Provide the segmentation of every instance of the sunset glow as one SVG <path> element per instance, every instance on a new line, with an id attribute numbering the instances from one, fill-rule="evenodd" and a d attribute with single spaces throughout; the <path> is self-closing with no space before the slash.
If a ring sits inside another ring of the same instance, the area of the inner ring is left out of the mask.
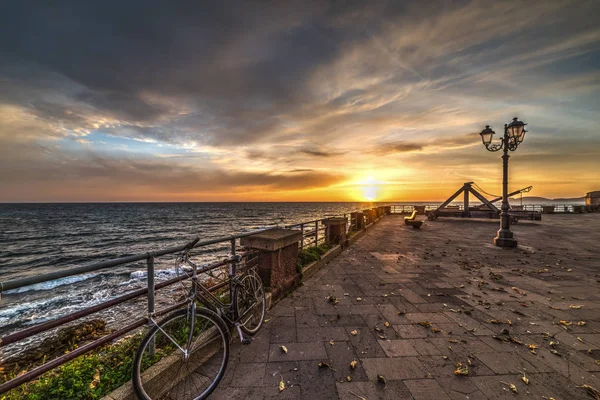
<path id="1" fill-rule="evenodd" d="M 391 201 L 444 200 L 466 181 L 474 181 L 492 193 L 500 190 L 502 160 L 484 150 L 478 133 L 488 123 L 498 132 L 516 115 L 528 124 L 527 142 L 511 156 L 510 187 L 514 189 L 534 185 L 532 196 L 577 197 L 600 187 L 599 89 L 600 32 L 596 0 L 559 2 L 483 1 L 387 3 L 371 2 L 346 8 L 318 3 L 274 2 L 267 11 L 250 5 L 223 5 L 223 10 L 179 9 L 172 5 L 121 4 L 111 12 L 99 14 L 84 1 L 68 7 L 29 7 L 15 3 L 0 16 L 0 186 L 1 202 L 124 201 Z M 140 7 L 150 15 L 161 15 L 161 24 L 126 25 L 139 18 Z M 505 15 L 527 16 L 506 26 Z"/>

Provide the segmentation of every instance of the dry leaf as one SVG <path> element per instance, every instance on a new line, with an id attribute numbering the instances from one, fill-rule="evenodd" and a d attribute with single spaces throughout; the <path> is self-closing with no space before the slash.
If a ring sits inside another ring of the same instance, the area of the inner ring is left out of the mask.
<path id="1" fill-rule="evenodd" d="M 387 387 L 387 382 L 384 376 L 382 375 L 377 375 L 377 380 L 380 382 L 384 384 L 384 391 Z"/>
<path id="2" fill-rule="evenodd" d="M 354 330 L 350 332 L 353 336 L 356 336 L 358 333 L 358 331 L 356 330 Z"/>
<path id="3" fill-rule="evenodd" d="M 389 325 L 391 324 L 387 321 L 383 324 L 387 327 L 391 326 Z"/>
<path id="4" fill-rule="evenodd" d="M 406 314 L 406 311 L 400 311 L 396 314 L 398 315 L 402 315 Z"/>
<path id="5" fill-rule="evenodd" d="M 320 362 L 319 364 L 318 362 L 318 367 L 321 368 L 328 368 L 332 370 L 333 371 L 337 371 L 331 367 L 327 362 Z"/>
<path id="6" fill-rule="evenodd" d="M 569 305 L 569 308 L 574 309 L 579 309 L 583 306 L 581 305 Z"/>
<path id="7" fill-rule="evenodd" d="M 561 320 L 559 322 L 560 325 L 567 326 L 571 326 L 572 324 L 572 322 L 571 321 Z"/>
<path id="8" fill-rule="evenodd" d="M 437 333 L 441 332 L 442 331 L 438 328 L 434 327 L 431 328 L 432 332 Z"/>
<path id="9" fill-rule="evenodd" d="M 332 346 L 334 346 L 334 341 L 332 340 L 330 340 L 329 344 Z"/>
<path id="10" fill-rule="evenodd" d="M 98 370 L 97 369 L 93 377 L 93 381 L 90 383 L 89 388 L 92 389 L 96 388 L 96 387 L 100 382 L 100 371 Z"/>
<path id="11" fill-rule="evenodd" d="M 270 319 L 264 319 L 264 321 L 262 322 L 266 323 L 270 321 Z"/>
<path id="12" fill-rule="evenodd" d="M 529 385 L 530 380 L 529 382 L 529 380 L 523 372 L 523 377 L 520 379 L 527 385 Z"/>
<path id="13" fill-rule="evenodd" d="M 279 383 L 279 391 L 282 392 L 286 387 L 285 388 L 285 383 L 282 376 L 281 375 L 281 379 Z"/>
<path id="14" fill-rule="evenodd" d="M 337 298 L 334 296 L 331 295 L 327 297 L 327 300 L 335 305 L 339 302 Z"/>
<path id="15" fill-rule="evenodd" d="M 586 324 L 586 322 L 584 321 L 581 321 L 577 322 L 577 325 L 580 326 L 585 326 Z"/>
<path id="16" fill-rule="evenodd" d="M 353 369 L 355 369 L 357 365 L 358 362 L 355 360 L 354 360 L 350 363 L 350 367 Z"/>
<path id="17" fill-rule="evenodd" d="M 581 387 L 587 390 L 588 394 L 596 400 L 600 400 L 600 391 L 589 385 L 585 384 L 577 387 Z"/>
<path id="18" fill-rule="evenodd" d="M 362 301 L 362 298 L 358 297 L 355 299 L 358 301 Z"/>
<path id="19" fill-rule="evenodd" d="M 518 393 L 518 391 L 515 385 L 514 384 L 501 381 L 501 383 L 502 383 L 508 386 L 512 392 L 517 393 Z"/>
<path id="20" fill-rule="evenodd" d="M 346 378 L 347 381 L 350 382 L 352 381 L 352 377 L 348 375 Z"/>
<path id="21" fill-rule="evenodd" d="M 454 372 L 455 375 L 467 376 L 469 372 L 469 369 L 467 365 L 463 365 L 460 361 L 456 364 L 456 368 Z"/>
<path id="22" fill-rule="evenodd" d="M 288 352 L 288 350 L 286 346 L 283 345 L 281 346 L 280 347 L 283 352 L 287 354 Z"/>
<path id="23" fill-rule="evenodd" d="M 492 319 L 493 320 L 488 320 L 488 323 L 495 324 L 500 324 L 504 323 L 504 322 L 500 320 Z"/>
<path id="24" fill-rule="evenodd" d="M 432 324 L 428 321 L 421 321 L 417 323 L 420 325 L 426 327 L 430 327 L 431 325 Z"/>
<path id="25" fill-rule="evenodd" d="M 582 338 L 578 337 L 577 336 L 577 340 L 583 343 L 584 342 Z"/>

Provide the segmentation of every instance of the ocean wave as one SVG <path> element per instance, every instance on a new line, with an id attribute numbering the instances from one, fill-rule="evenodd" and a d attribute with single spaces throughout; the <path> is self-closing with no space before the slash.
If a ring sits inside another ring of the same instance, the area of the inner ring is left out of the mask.
<path id="1" fill-rule="evenodd" d="M 82 274 L 84 275 L 79 275 L 62 278 L 46 282 L 30 285 L 23 287 L 6 291 L 2 294 L 11 294 L 28 292 L 32 291 L 36 291 L 49 290 L 60 286 L 67 285 L 95 278 L 102 274 Z"/>

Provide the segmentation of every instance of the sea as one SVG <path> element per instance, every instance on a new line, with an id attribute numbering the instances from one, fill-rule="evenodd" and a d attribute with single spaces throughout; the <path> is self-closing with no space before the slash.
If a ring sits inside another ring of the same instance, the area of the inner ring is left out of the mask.
<path id="1" fill-rule="evenodd" d="M 196 237 L 207 240 L 264 228 L 289 225 L 373 207 L 384 203 L 291 203 L 138 203 L 0 204 L 0 282 L 72 268 L 130 255 L 149 252 L 184 244 Z M 147 278 L 145 262 L 139 262 L 5 291 L 0 294 L 0 336 L 104 302 L 132 290 L 145 287 Z M 132 318 L 145 315 L 145 298 L 126 306 L 99 314 L 113 328 Z M 194 255 L 196 262 L 202 265 L 226 256 L 229 252 L 228 242 L 200 249 Z M 173 277 L 176 272 L 174 256 L 168 255 L 156 259 L 156 281 Z M 12 353 L 10 349 L 4 348 L 4 355 Z"/>

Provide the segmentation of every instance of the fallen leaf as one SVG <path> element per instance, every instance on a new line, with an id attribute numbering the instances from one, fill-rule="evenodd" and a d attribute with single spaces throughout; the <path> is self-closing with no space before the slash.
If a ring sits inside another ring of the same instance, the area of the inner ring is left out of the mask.
<path id="1" fill-rule="evenodd" d="M 334 296 L 331 295 L 327 297 L 327 300 L 335 305 L 339 302 L 337 298 Z"/>
<path id="2" fill-rule="evenodd" d="M 518 393 L 518 391 L 515 385 L 514 384 L 501 381 L 501 383 L 502 383 L 508 386 L 512 392 L 517 393 Z"/>
<path id="3" fill-rule="evenodd" d="M 334 346 L 334 341 L 332 340 L 330 340 L 329 344 L 332 346 Z"/>
<path id="4" fill-rule="evenodd" d="M 488 320 L 488 323 L 495 324 L 500 324 L 504 323 L 503 321 L 494 319 L 490 319 L 492 320 Z"/>
<path id="5" fill-rule="evenodd" d="M 406 314 L 406 311 L 400 311 L 396 314 L 398 315 L 402 315 Z"/>
<path id="6" fill-rule="evenodd" d="M 578 337 L 577 336 L 577 340 L 583 343 L 584 342 L 582 338 Z"/>
<path id="7" fill-rule="evenodd" d="M 387 387 L 387 382 L 384 376 L 382 375 L 377 375 L 377 380 L 380 382 L 384 384 L 384 391 Z"/>
<path id="8" fill-rule="evenodd" d="M 426 327 L 430 327 L 431 325 L 432 324 L 428 321 L 421 321 L 417 323 L 420 325 Z"/>
<path id="9" fill-rule="evenodd" d="M 596 400 L 600 400 L 600 391 L 589 385 L 585 384 L 577 387 L 581 387 L 587 390 L 588 394 L 594 398 Z"/>
<path id="10" fill-rule="evenodd" d="M 319 364 L 318 362 L 318 367 L 321 368 L 328 368 L 334 371 L 337 371 L 331 367 L 327 362 L 320 362 Z"/>
<path id="11" fill-rule="evenodd" d="M 288 350 L 286 346 L 282 345 L 280 347 L 283 352 L 287 354 L 288 352 Z"/>
<path id="12" fill-rule="evenodd" d="M 432 332 L 437 333 L 441 332 L 441 329 L 434 327 L 431 328 Z"/>
<path id="13" fill-rule="evenodd" d="M 459 361 L 456 365 L 456 369 L 454 370 L 454 374 L 456 375 L 467 376 L 469 373 L 469 369 L 467 365 L 464 365 L 460 362 Z"/>
<path id="14" fill-rule="evenodd" d="M 281 392 L 286 388 L 285 383 L 282 376 L 281 375 L 281 379 L 279 383 L 279 391 Z"/>
<path id="15" fill-rule="evenodd" d="M 585 326 L 586 324 L 586 322 L 584 321 L 581 321 L 577 322 L 577 325 L 580 326 Z"/>
<path id="16" fill-rule="evenodd" d="M 100 382 L 100 371 L 98 370 L 96 370 L 95 375 L 94 373 L 93 379 L 89 386 L 90 389 L 94 389 Z"/>
<path id="17" fill-rule="evenodd" d="M 579 309 L 583 306 L 581 305 L 569 305 L 569 308 L 574 309 Z"/>
<path id="18" fill-rule="evenodd" d="M 391 326 L 389 325 L 391 324 L 387 321 L 383 324 L 387 327 Z"/>
<path id="19" fill-rule="evenodd" d="M 356 336 L 358 333 L 358 331 L 356 330 L 354 330 L 350 332 L 353 336 Z"/>
<path id="20" fill-rule="evenodd" d="M 570 268 L 566 270 L 568 271 L 566 272 L 572 272 L 572 269 Z"/>
<path id="21" fill-rule="evenodd" d="M 264 323 L 266 323 L 270 321 L 270 319 L 264 319 Z"/>
<path id="22" fill-rule="evenodd" d="M 358 362 L 355 360 L 354 360 L 350 363 L 350 367 L 353 369 L 355 369 L 357 365 Z"/>
<path id="23" fill-rule="evenodd" d="M 527 385 L 529 385 L 529 381 L 530 382 L 528 378 L 527 378 L 525 374 L 522 375 L 524 376 L 520 379 Z"/>
<path id="24" fill-rule="evenodd" d="M 347 381 L 350 382 L 352 381 L 352 377 L 348 375 L 346 378 Z"/>
<path id="25" fill-rule="evenodd" d="M 358 297 L 355 299 L 358 301 L 362 301 L 362 298 Z"/>
<path id="26" fill-rule="evenodd" d="M 571 326 L 572 324 L 572 322 L 571 321 L 561 320 L 559 322 L 560 325 L 567 326 Z"/>

